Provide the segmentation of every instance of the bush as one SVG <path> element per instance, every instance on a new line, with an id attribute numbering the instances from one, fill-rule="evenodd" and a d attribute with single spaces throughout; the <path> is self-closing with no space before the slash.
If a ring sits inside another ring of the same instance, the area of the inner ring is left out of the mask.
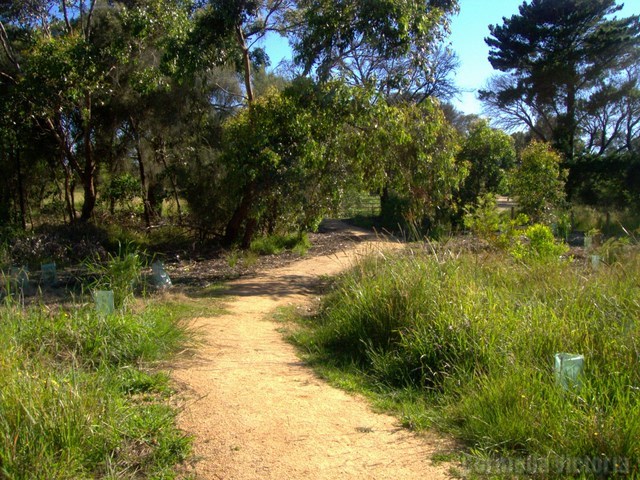
<path id="1" fill-rule="evenodd" d="M 532 142 L 522 153 L 519 165 L 510 172 L 509 183 L 511 194 L 516 198 L 520 210 L 537 222 L 542 221 L 555 208 L 561 205 L 565 200 L 564 186 L 567 172 L 560 170 L 561 157 L 548 144 L 540 142 Z"/>
<path id="2" fill-rule="evenodd" d="M 564 243 L 557 243 L 550 228 L 545 225 L 535 224 L 530 226 L 525 230 L 523 238 L 515 242 L 510 250 L 511 255 L 518 260 L 554 260 L 568 251 L 568 246 Z"/>
<path id="3" fill-rule="evenodd" d="M 118 204 L 129 212 L 133 211 L 133 201 L 136 197 L 141 196 L 142 188 L 139 180 L 128 173 L 123 174 L 112 178 L 106 186 L 104 194 L 105 200 L 109 202 L 109 209 L 112 216 L 115 212 L 115 209 Z"/>
<path id="4" fill-rule="evenodd" d="M 489 193 L 477 198 L 477 203 L 474 205 L 468 205 L 465 207 L 464 226 L 476 235 L 481 238 L 491 242 L 495 242 L 499 231 L 500 231 L 503 220 L 497 208 L 497 203 L 495 195 Z"/>

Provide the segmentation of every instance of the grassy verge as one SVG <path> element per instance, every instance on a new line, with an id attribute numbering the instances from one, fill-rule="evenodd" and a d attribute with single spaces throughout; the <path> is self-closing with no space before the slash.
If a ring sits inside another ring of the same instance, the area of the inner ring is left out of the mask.
<path id="1" fill-rule="evenodd" d="M 305 232 L 300 234 L 278 235 L 274 235 L 258 238 L 251 242 L 250 251 L 259 255 L 271 255 L 280 253 L 286 250 L 290 250 L 299 255 L 304 255 L 311 246 L 309 239 Z"/>
<path id="2" fill-rule="evenodd" d="M 147 478 L 173 478 L 175 466 L 189 453 L 190 439 L 177 429 L 174 421 L 176 412 L 168 402 L 171 392 L 168 375 L 153 368 L 156 362 L 166 358 L 190 338 L 182 320 L 191 314 L 187 307 L 155 301 L 133 311 L 100 317 L 89 307 L 80 307 L 69 310 L 52 310 L 44 306 L 24 309 L 9 305 L 0 308 L 0 477 L 10 479 Z"/>
<path id="3" fill-rule="evenodd" d="M 588 265 L 565 261 L 517 262 L 504 256 L 462 256 L 445 259 L 422 253 L 406 253 L 386 258 L 370 258 L 340 278 L 334 290 L 325 298 L 319 316 L 299 320 L 301 325 L 292 337 L 311 363 L 336 384 L 372 396 L 378 406 L 398 412 L 406 425 L 416 428 L 437 427 L 463 440 L 476 460 L 529 459 L 545 477 L 599 474 L 637 476 L 640 462 L 640 328 L 640 258 L 632 253 L 622 262 L 594 269 Z M 586 366 L 577 383 L 566 389 L 559 385 L 554 375 L 554 354 L 564 352 L 583 354 Z M 505 473 L 532 473 L 524 463 L 510 462 Z"/>

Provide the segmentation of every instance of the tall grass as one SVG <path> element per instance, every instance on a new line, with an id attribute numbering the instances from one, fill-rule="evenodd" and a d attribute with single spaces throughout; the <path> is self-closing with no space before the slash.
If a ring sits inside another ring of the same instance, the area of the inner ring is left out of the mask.
<path id="1" fill-rule="evenodd" d="M 92 280 L 88 288 L 94 290 L 110 290 L 114 292 L 114 304 L 116 308 L 121 308 L 134 299 L 134 292 L 141 282 L 142 276 L 142 269 L 145 263 L 144 254 L 138 251 L 136 246 L 130 243 L 125 245 L 119 244 L 118 253 L 114 254 L 108 253 L 106 260 L 95 258 L 85 261 L 85 265 Z"/>
<path id="2" fill-rule="evenodd" d="M 533 455 L 540 458 L 592 456 L 629 459 L 636 468 L 640 462 L 640 309 L 640 261 L 637 254 L 628 256 L 623 262 L 595 270 L 584 264 L 568 262 L 516 262 L 505 256 L 466 256 L 443 258 L 416 252 L 387 257 L 369 258 L 340 279 L 334 291 L 325 298 L 321 313 L 294 337 L 315 363 L 350 372 L 357 368 L 369 390 L 384 398 L 410 399 L 403 407 L 410 425 L 436 425 L 466 441 L 473 452 L 489 455 Z M 554 354 L 561 352 L 584 354 L 587 363 L 578 387 L 566 390 L 556 383 L 553 372 Z"/>
<path id="3" fill-rule="evenodd" d="M 100 317 L 89 307 L 51 313 L 46 307 L 33 307 L 25 310 L 10 306 L 0 308 L 0 478 L 17 479 L 136 478 L 142 477 L 169 478 L 174 477 L 173 466 L 186 457 L 190 440 L 175 428 L 174 421 L 175 412 L 165 399 L 169 392 L 168 377 L 160 373 L 149 373 L 146 369 L 147 362 L 161 359 L 185 341 L 187 334 L 171 309 L 161 306 L 150 306 L 140 313 L 117 314 Z"/>

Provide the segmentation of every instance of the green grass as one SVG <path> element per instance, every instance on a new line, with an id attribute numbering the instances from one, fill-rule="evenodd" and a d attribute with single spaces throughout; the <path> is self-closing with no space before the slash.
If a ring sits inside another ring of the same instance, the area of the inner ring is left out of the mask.
<path id="1" fill-rule="evenodd" d="M 407 426 L 419 428 L 435 427 L 451 433 L 464 442 L 475 457 L 550 459 L 588 457 L 628 459 L 637 476 L 640 459 L 640 362 L 640 259 L 636 250 L 614 265 L 594 270 L 585 263 L 562 261 L 521 263 L 501 255 L 437 257 L 420 252 L 368 259 L 340 279 L 333 291 L 325 299 L 319 316 L 302 319 L 292 338 L 312 364 L 335 384 L 371 396 L 379 408 L 395 411 Z M 578 387 L 565 390 L 556 383 L 553 370 L 554 354 L 561 352 L 584 354 L 587 363 Z M 568 472 L 547 471 L 547 476 L 563 476 Z"/>
<path id="2" fill-rule="evenodd" d="M 190 314 L 186 307 L 179 309 L 170 304 L 155 302 L 134 313 L 129 312 L 100 317 L 89 307 L 53 311 L 45 306 L 21 309 L 11 305 L 0 307 L 0 448 L 0 478 L 18 479 L 139 478 L 175 478 L 174 466 L 186 458 L 190 447 L 190 439 L 175 427 L 175 410 L 168 401 L 172 392 L 167 375 L 151 368 L 155 362 L 164 359 L 191 340 L 181 319 Z"/>
<path id="3" fill-rule="evenodd" d="M 278 235 L 273 235 L 259 238 L 252 241 L 250 247 L 250 251 L 259 255 L 271 255 L 280 253 L 287 250 L 290 250 L 300 255 L 304 255 L 311 246 L 309 239 L 306 233 L 300 234 Z"/>

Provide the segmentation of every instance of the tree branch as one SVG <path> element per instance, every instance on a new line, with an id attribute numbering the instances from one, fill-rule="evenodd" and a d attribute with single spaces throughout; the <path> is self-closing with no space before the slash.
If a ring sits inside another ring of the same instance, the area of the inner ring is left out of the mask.
<path id="1" fill-rule="evenodd" d="M 69 20 L 68 15 L 66 4 L 66 0 L 61 0 L 63 15 L 66 27 L 67 27 L 68 32 L 72 32 L 72 27 Z"/>
<path id="2" fill-rule="evenodd" d="M 85 29 L 85 35 L 86 39 L 89 39 L 91 34 L 91 28 L 92 16 L 94 11 L 96 0 L 91 0 L 89 10 L 87 14 L 86 26 Z"/>
<path id="3" fill-rule="evenodd" d="M 0 21 L 0 41 L 5 52 L 9 60 L 16 68 L 19 72 L 21 70 L 20 66 L 9 43 L 8 35 L 7 34 L 4 25 L 2 21 Z"/>

